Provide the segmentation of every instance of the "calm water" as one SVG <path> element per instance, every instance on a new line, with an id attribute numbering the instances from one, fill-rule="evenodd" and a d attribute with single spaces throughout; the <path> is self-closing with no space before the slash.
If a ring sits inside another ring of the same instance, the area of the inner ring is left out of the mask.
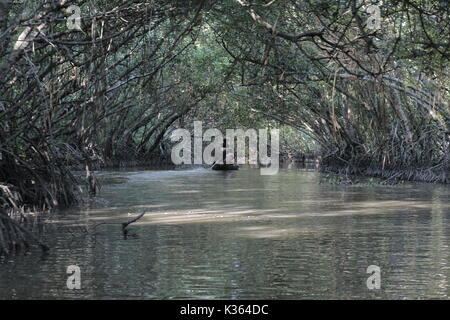
<path id="1" fill-rule="evenodd" d="M 378 299 L 431 298 L 448 299 L 450 295 L 450 187 L 421 184 L 396 186 L 364 185 L 349 186 L 321 184 L 319 173 L 295 169 L 283 170 L 276 176 L 260 176 L 258 170 L 243 168 L 237 172 L 225 173 L 200 169 L 181 171 L 157 171 L 101 172 L 100 176 L 104 182 L 100 201 L 87 210 L 66 212 L 62 219 L 49 219 L 45 239 L 52 248 L 50 254 L 43 256 L 37 252 L 4 260 L 0 264 L 0 299 L 37 298 L 86 298 L 107 299 L 122 298 L 143 299 L 218 298 L 231 299 L 329 299 L 374 298 Z M 87 227 L 93 234 L 92 225 L 103 221 L 120 222 L 130 219 L 128 213 L 137 214 L 146 209 L 147 214 L 129 229 L 136 236 L 124 240 L 119 225 L 98 226 L 96 235 L 83 235 L 81 227 Z M 68 291 L 66 269 L 70 264 L 81 267 L 82 290 Z M 370 264 L 381 267 L 381 290 L 368 290 L 366 269 Z"/>

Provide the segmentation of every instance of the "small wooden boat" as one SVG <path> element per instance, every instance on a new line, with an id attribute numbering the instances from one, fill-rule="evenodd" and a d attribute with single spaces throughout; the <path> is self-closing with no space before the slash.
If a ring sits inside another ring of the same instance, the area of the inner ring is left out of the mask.
<path id="1" fill-rule="evenodd" d="M 212 167 L 212 170 L 224 171 L 233 170 L 239 170 L 239 165 L 231 164 L 226 164 L 227 155 L 226 150 L 226 139 L 224 139 L 223 141 L 223 145 L 222 152 L 223 158 L 222 164 L 214 163 Z"/>
<path id="2" fill-rule="evenodd" d="M 229 164 L 215 164 L 212 166 L 212 170 L 228 171 L 229 170 L 239 170 L 239 165 Z"/>

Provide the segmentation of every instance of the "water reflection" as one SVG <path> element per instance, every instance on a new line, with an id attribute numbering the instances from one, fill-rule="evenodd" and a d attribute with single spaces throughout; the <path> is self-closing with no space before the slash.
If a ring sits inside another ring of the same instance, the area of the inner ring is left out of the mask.
<path id="1" fill-rule="evenodd" d="M 431 185 L 369 186 L 362 185 L 344 186 L 319 184 L 319 173 L 296 169 L 282 170 L 276 176 L 260 176 L 258 170 L 244 168 L 231 174 L 200 169 L 181 171 L 105 172 L 100 175 L 105 182 L 101 195 L 108 203 L 88 210 L 66 212 L 64 218 L 53 223 L 53 232 L 48 234 L 47 241 L 52 247 L 51 254 L 41 258 L 36 254 L 18 257 L 0 264 L 0 298 L 141 298 L 177 299 L 182 298 L 281 299 L 321 298 L 332 299 L 369 298 L 450 298 L 449 230 L 450 224 L 450 192 L 448 187 Z M 92 227 L 96 223 L 107 221 L 123 221 L 145 209 L 148 213 L 129 229 L 138 236 L 123 239 L 119 225 L 105 225 L 98 228 L 96 236 L 84 236 L 76 230 L 77 225 Z M 82 291 L 66 290 L 66 266 L 76 264 L 82 269 Z M 373 264 L 380 266 L 382 274 L 381 290 L 369 291 L 366 286 L 366 268 Z"/>

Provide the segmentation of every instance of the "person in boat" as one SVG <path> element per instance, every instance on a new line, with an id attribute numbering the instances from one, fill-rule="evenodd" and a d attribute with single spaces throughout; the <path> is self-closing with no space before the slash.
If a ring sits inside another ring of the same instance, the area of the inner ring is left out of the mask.
<path id="1" fill-rule="evenodd" d="M 226 146 L 226 138 L 224 138 L 223 141 L 222 156 L 222 157 L 223 162 L 222 162 L 225 166 L 226 162 L 227 151 Z"/>
<path id="2" fill-rule="evenodd" d="M 239 166 L 234 164 L 227 164 L 226 157 L 227 159 L 227 151 L 226 147 L 227 143 L 226 144 L 226 139 L 225 137 L 223 141 L 222 156 L 222 164 L 219 164 L 215 162 L 214 163 L 212 167 L 213 170 L 238 170 L 239 168 Z"/>

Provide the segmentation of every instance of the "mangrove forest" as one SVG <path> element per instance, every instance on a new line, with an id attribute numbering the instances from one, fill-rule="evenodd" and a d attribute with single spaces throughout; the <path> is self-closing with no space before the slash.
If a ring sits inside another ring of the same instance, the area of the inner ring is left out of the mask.
<path id="1" fill-rule="evenodd" d="M 450 298 L 450 24 L 450 1 L 436 0 L 45 0 L 28 1 L 0 0 L 0 299 L 97 298 L 199 299 L 444 298 Z M 382 279 L 369 285 L 367 270 L 381 270 Z M 67 281 L 71 274 L 81 273 L 81 283 Z"/>

